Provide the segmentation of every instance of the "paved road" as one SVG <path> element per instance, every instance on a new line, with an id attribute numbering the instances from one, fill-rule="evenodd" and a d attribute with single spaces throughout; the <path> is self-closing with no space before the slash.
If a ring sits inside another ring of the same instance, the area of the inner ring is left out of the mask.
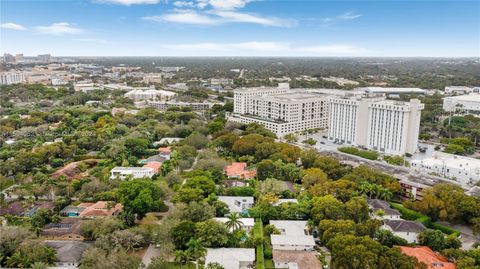
<path id="1" fill-rule="evenodd" d="M 148 267 L 152 261 L 152 259 L 159 256 L 160 254 L 160 249 L 155 247 L 153 244 L 150 244 L 142 259 L 142 262 L 145 267 Z M 140 268 L 142 268 L 141 266 Z"/>

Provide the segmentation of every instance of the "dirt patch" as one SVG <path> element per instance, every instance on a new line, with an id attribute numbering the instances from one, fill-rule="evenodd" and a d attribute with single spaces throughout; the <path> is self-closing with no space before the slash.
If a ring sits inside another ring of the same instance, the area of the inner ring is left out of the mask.
<path id="1" fill-rule="evenodd" d="M 97 159 L 88 159 L 84 160 L 70 163 L 64 166 L 58 170 L 54 172 L 51 176 L 53 179 L 57 179 L 61 176 L 65 176 L 69 181 L 82 178 L 89 175 L 87 171 L 81 171 L 84 169 L 80 169 L 80 166 L 83 166 L 89 169 L 98 164 L 99 160 Z"/>

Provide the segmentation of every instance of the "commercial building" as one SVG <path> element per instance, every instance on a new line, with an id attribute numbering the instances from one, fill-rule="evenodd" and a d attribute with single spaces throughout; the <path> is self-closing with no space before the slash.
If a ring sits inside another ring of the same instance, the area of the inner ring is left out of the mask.
<path id="1" fill-rule="evenodd" d="M 278 88 L 262 88 L 243 89 L 234 91 L 234 113 L 229 117 L 229 121 L 242 123 L 246 124 L 251 123 L 260 123 L 279 137 L 283 137 L 286 134 L 298 132 L 310 129 L 322 129 L 327 127 L 328 119 L 328 96 L 323 94 L 303 90 L 295 91 L 289 91 L 288 84 L 280 84 Z"/>
<path id="2" fill-rule="evenodd" d="M 209 103 L 191 102 L 179 102 L 171 101 L 169 102 L 148 102 L 148 105 L 162 111 L 166 111 L 169 108 L 173 107 L 177 107 L 181 108 L 186 107 L 190 108 L 193 111 L 199 111 L 208 110 L 213 107 L 213 103 Z"/>
<path id="3" fill-rule="evenodd" d="M 332 98 L 330 100 L 329 132 L 328 139 L 336 143 L 362 147 L 387 154 L 396 155 L 402 155 L 406 153 L 414 153 L 417 148 L 421 111 L 425 106 L 417 99 L 411 99 L 410 102 L 403 102 L 387 100 L 383 97 L 375 96 L 366 96 L 362 97 L 354 96 L 355 97 Z"/>
<path id="4" fill-rule="evenodd" d="M 13 84 L 24 83 L 26 80 L 24 72 L 19 72 L 14 71 L 10 72 L 1 72 L 0 75 L 0 85 L 9 85 Z"/>
<path id="5" fill-rule="evenodd" d="M 226 269 L 250 269 L 254 268 L 255 256 L 255 248 L 208 248 L 207 253 L 205 259 L 205 265 L 207 266 L 211 263 L 217 263 L 221 265 Z"/>
<path id="6" fill-rule="evenodd" d="M 40 54 L 42 55 L 38 55 L 37 58 L 38 61 L 44 63 L 49 63 L 51 60 L 51 55 L 49 54 Z"/>
<path id="7" fill-rule="evenodd" d="M 148 84 L 153 83 L 163 83 L 163 81 L 164 75 L 161 73 L 148 73 L 143 75 L 143 82 Z"/>
<path id="8" fill-rule="evenodd" d="M 480 93 L 471 93 L 467 95 L 452 96 L 443 98 L 443 109 L 448 112 L 464 113 L 469 114 L 480 114 Z"/>
<path id="9" fill-rule="evenodd" d="M 152 87 L 139 88 L 135 88 L 137 89 L 130 91 L 124 95 L 127 98 L 129 98 L 135 101 L 146 101 L 148 100 L 153 101 L 157 101 L 161 100 L 166 101 L 172 100 L 177 94 L 173 92 L 162 90 L 156 90 L 154 86 L 150 86 Z"/>
<path id="10" fill-rule="evenodd" d="M 116 167 L 111 170 L 111 179 L 119 178 L 123 180 L 124 179 L 130 176 L 135 179 L 138 178 L 152 178 L 155 173 L 154 169 L 150 167 Z"/>
<path id="11" fill-rule="evenodd" d="M 406 88 L 386 87 L 364 87 L 362 88 L 358 88 L 355 90 L 361 90 L 369 94 L 385 94 L 389 96 L 397 96 L 401 94 L 414 94 L 425 95 L 427 91 L 419 88 Z"/>
<path id="12" fill-rule="evenodd" d="M 307 221 L 276 220 L 270 220 L 270 225 L 274 225 L 280 232 L 280 234 L 271 234 L 271 242 L 273 250 L 285 250 L 304 251 L 313 250 L 315 244 L 313 236 L 308 234 L 307 227 Z"/>
<path id="13" fill-rule="evenodd" d="M 440 152 L 436 152 L 432 157 L 419 160 L 411 160 L 411 166 L 414 170 L 447 178 L 465 184 L 475 184 L 480 181 L 480 160 L 478 159 L 461 156 Z"/>

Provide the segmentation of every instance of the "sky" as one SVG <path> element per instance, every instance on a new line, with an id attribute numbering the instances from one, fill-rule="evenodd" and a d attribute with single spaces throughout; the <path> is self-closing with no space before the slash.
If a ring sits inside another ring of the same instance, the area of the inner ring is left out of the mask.
<path id="1" fill-rule="evenodd" d="M 351 1 L 345 0 L 328 1 L 320 0 L 149 0 L 0 0 L 0 53 L 22 53 L 30 56 L 47 53 L 57 56 L 266 56 L 337 57 L 480 57 L 480 0 L 419 0 L 378 0 L 374 1 L 358 0 Z"/>

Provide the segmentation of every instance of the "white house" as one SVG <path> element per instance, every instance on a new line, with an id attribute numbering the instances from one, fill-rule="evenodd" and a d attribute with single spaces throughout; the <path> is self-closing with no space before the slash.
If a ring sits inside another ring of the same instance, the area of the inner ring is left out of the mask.
<path id="1" fill-rule="evenodd" d="M 379 219 L 399 220 L 401 219 L 401 215 L 399 211 L 391 208 L 388 202 L 378 199 L 368 199 L 368 204 L 371 211 L 370 215 L 372 218 Z"/>
<path id="2" fill-rule="evenodd" d="M 253 229 L 254 225 L 254 218 L 241 218 L 238 220 L 242 223 L 240 223 L 240 228 L 248 233 Z M 229 218 L 225 217 L 217 217 L 213 220 L 226 224 L 224 223 L 228 222 Z"/>
<path id="3" fill-rule="evenodd" d="M 271 234 L 271 242 L 273 250 L 297 250 L 302 251 L 313 250 L 315 244 L 313 236 L 308 234 L 307 225 L 307 221 L 274 220 L 270 220 L 270 224 L 275 226 L 280 232 L 280 234 Z"/>
<path id="4" fill-rule="evenodd" d="M 418 236 L 422 231 L 426 229 L 424 225 L 418 222 L 413 221 L 401 220 L 391 220 L 385 219 L 382 227 L 380 228 L 391 231 L 394 235 L 398 236 L 404 239 L 409 243 L 418 243 Z"/>
<path id="5" fill-rule="evenodd" d="M 132 176 L 132 178 L 152 178 L 155 173 L 154 169 L 150 167 L 116 167 L 111 170 L 111 174 L 110 179 L 120 178 L 122 180 L 129 176 Z"/>
<path id="6" fill-rule="evenodd" d="M 54 249 L 56 254 L 55 268 L 69 269 L 78 268 L 81 258 L 85 250 L 93 244 L 89 243 L 80 241 L 63 241 L 49 240 L 45 241 L 46 245 Z"/>
<path id="7" fill-rule="evenodd" d="M 218 199 L 219 201 L 224 202 L 228 206 L 231 213 L 235 212 L 240 213 L 247 213 L 249 208 L 253 207 L 254 201 L 254 197 L 230 196 L 219 196 Z"/>
<path id="8" fill-rule="evenodd" d="M 255 249 L 251 248 L 207 248 L 207 254 L 205 258 L 205 265 L 212 263 L 218 263 L 226 269 L 247 269 L 254 268 L 255 256 Z"/>

